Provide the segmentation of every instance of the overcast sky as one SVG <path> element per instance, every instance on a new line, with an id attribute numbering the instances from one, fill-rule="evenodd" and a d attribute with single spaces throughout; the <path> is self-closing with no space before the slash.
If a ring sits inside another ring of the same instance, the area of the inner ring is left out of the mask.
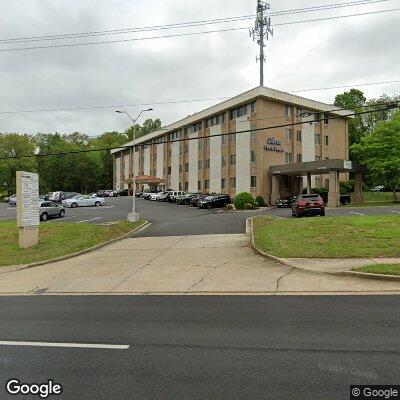
<path id="1" fill-rule="evenodd" d="M 114 130 L 123 131 L 130 123 L 123 115 L 115 114 L 112 109 L 11 114 L 1 113 L 5 111 L 147 103 L 155 103 L 184 100 L 229 97 L 253 88 L 259 84 L 258 65 L 255 60 L 259 48 L 249 37 L 247 30 L 193 36 L 87 46 L 6 52 L 0 51 L 0 132 L 19 132 L 23 133 L 52 132 L 68 133 L 76 131 L 92 135 Z M 400 79 L 400 11 L 389 13 L 303 24 L 275 27 L 274 36 L 267 44 L 267 62 L 265 68 L 265 86 L 286 91 Z M 30 36 L 130 28 L 255 14 L 256 0 L 203 0 L 199 1 L 175 0 L 0 0 L 0 39 Z M 272 17 L 272 24 L 290 21 L 366 12 L 400 7 L 400 0 L 391 0 L 380 3 L 297 15 Z M 124 39 L 237 27 L 253 26 L 253 20 L 233 23 L 175 30 L 125 34 L 64 41 L 53 41 L 49 44 Z M 159 117 L 165 125 L 216 103 L 208 101 L 153 106 L 154 110 L 147 117 Z M 269 0 L 273 11 L 336 3 L 332 0 Z M 400 94 L 400 83 L 361 88 L 369 98 L 378 96 L 382 93 Z M 299 93 L 305 97 L 332 103 L 335 95 L 341 89 Z M 0 44 L 0 49 L 40 45 L 47 45 L 49 41 L 18 44 Z M 143 106 L 126 108 L 134 116 Z"/>

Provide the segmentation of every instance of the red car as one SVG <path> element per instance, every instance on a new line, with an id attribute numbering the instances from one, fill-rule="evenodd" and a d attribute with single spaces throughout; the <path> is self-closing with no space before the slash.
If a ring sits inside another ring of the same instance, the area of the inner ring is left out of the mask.
<path id="1" fill-rule="evenodd" d="M 292 216 L 293 216 L 298 218 L 305 215 L 316 215 L 325 216 L 325 207 L 324 202 L 321 197 L 317 194 L 303 194 L 298 196 L 292 206 Z"/>

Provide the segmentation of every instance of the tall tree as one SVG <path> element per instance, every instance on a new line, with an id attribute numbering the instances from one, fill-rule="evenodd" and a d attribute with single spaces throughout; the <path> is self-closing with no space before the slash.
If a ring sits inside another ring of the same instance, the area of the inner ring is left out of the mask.
<path id="1" fill-rule="evenodd" d="M 369 174 L 375 184 L 382 184 L 391 189 L 393 193 L 393 201 L 397 201 L 397 197 L 396 188 L 400 188 L 400 111 L 397 111 L 390 121 L 378 123 L 374 129 L 370 134 L 365 136 L 357 143 L 352 146 L 352 150 L 362 164 L 366 166 Z"/>

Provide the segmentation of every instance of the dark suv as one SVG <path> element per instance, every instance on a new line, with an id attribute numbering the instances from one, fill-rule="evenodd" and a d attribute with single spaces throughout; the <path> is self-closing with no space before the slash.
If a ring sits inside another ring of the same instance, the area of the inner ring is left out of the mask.
<path id="1" fill-rule="evenodd" d="M 209 209 L 217 207 L 223 207 L 231 202 L 229 195 L 219 194 L 221 195 L 216 195 L 208 196 L 203 199 L 198 200 L 198 208 L 205 208 Z"/>
<path id="2" fill-rule="evenodd" d="M 316 215 L 325 216 L 325 209 L 324 202 L 319 194 L 303 194 L 298 196 L 296 200 L 292 206 L 292 216 L 297 217 L 308 215 Z"/>

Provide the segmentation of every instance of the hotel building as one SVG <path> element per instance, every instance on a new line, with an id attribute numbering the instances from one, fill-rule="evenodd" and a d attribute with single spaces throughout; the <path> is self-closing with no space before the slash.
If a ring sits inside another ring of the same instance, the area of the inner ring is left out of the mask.
<path id="1" fill-rule="evenodd" d="M 348 173 L 359 171 L 348 160 L 349 150 L 348 123 L 350 110 L 338 110 L 335 106 L 264 87 L 257 87 L 162 128 L 136 140 L 134 149 L 132 142 L 127 143 L 124 148 L 113 150 L 114 189 L 130 188 L 132 173 L 137 177 L 137 189 L 148 188 L 148 184 L 162 188 L 192 192 L 227 193 L 233 198 L 239 192 L 250 192 L 253 196 L 262 195 L 267 203 L 274 203 L 277 197 L 290 194 L 298 194 L 305 187 L 329 187 L 331 206 L 338 205 L 339 180 L 348 180 Z"/>

